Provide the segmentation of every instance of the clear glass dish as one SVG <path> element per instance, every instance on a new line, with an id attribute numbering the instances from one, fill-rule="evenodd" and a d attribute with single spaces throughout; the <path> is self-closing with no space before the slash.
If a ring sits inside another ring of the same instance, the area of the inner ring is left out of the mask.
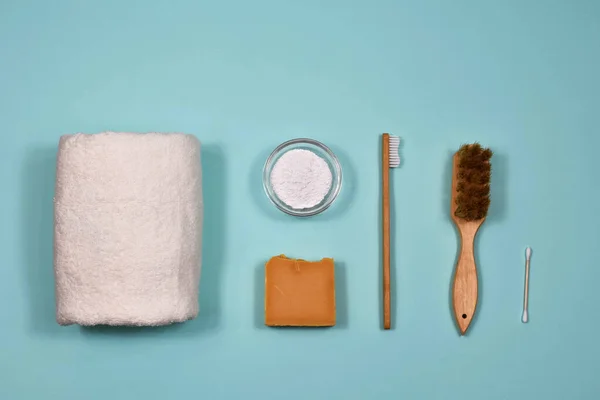
<path id="1" fill-rule="evenodd" d="M 341 189 L 342 183 L 342 169 L 338 160 L 334 153 L 326 146 L 320 142 L 312 139 L 304 138 L 297 138 L 285 142 L 276 147 L 266 161 L 263 171 L 263 187 L 267 196 L 274 205 L 280 210 L 289 215 L 303 217 L 316 215 L 323 212 L 331 206 L 337 197 Z M 271 184 L 271 173 L 274 166 L 278 159 L 288 151 L 294 149 L 303 149 L 311 151 L 323 159 L 328 165 L 332 175 L 332 181 L 330 189 L 322 201 L 313 207 L 309 208 L 297 209 L 291 207 L 281 200 L 274 191 Z"/>

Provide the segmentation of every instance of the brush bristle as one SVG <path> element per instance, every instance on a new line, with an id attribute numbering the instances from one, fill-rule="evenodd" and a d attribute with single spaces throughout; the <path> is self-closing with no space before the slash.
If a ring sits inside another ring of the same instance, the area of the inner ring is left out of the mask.
<path id="1" fill-rule="evenodd" d="M 456 193 L 456 203 L 457 207 L 455 213 L 456 217 L 469 221 L 473 221 L 480 220 L 486 217 L 490 203 L 490 190 L 491 168 L 490 160 L 493 154 L 491 150 L 487 148 L 483 148 L 479 143 L 463 145 L 458 152 L 458 164 Z"/>
<path id="2" fill-rule="evenodd" d="M 400 163 L 400 159 L 398 150 L 400 142 L 400 138 L 398 136 L 394 136 L 390 135 L 389 138 L 389 167 L 392 168 L 398 167 Z"/>

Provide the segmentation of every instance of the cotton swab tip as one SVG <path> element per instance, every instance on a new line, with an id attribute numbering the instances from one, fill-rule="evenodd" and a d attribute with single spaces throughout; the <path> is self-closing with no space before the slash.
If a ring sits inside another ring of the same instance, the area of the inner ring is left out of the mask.
<path id="1" fill-rule="evenodd" d="M 527 247 L 526 252 L 526 257 L 528 261 L 531 258 L 532 252 L 531 248 L 529 247 Z"/>

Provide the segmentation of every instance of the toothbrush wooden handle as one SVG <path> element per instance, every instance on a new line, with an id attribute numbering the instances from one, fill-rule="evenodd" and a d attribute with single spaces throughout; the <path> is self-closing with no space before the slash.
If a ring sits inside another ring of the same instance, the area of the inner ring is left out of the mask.
<path id="1" fill-rule="evenodd" d="M 478 296 L 478 280 L 477 271 L 474 254 L 474 243 L 476 234 L 481 222 L 477 223 L 467 222 L 459 226 L 461 241 L 461 248 L 456 267 L 454 276 L 453 289 L 453 304 L 455 319 L 459 328 L 461 335 L 465 334 L 471 323 L 476 311 Z"/>
<path id="2" fill-rule="evenodd" d="M 384 329 L 388 330 L 391 329 L 391 310 L 390 265 L 391 258 L 390 255 L 390 208 L 389 165 L 389 134 L 383 134 L 382 139 L 382 210 L 383 246 L 382 250 L 383 268 L 383 311 Z"/>

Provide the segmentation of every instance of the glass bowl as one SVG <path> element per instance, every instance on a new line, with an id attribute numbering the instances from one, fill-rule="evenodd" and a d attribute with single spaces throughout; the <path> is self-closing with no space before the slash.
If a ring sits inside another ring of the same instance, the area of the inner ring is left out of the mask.
<path id="1" fill-rule="evenodd" d="M 274 149 L 266 161 L 263 171 L 263 185 L 266 195 L 277 208 L 285 213 L 290 215 L 303 217 L 316 215 L 324 211 L 331 206 L 337 197 L 341 189 L 342 183 L 342 169 L 338 160 L 334 153 L 326 146 L 320 142 L 312 139 L 304 138 L 298 138 L 284 142 Z M 327 164 L 332 175 L 332 180 L 330 189 L 321 202 L 312 207 L 299 209 L 291 207 L 279 198 L 273 188 L 271 182 L 271 175 L 273 168 L 280 157 L 289 151 L 296 149 L 302 149 L 311 151 L 324 160 Z"/>

